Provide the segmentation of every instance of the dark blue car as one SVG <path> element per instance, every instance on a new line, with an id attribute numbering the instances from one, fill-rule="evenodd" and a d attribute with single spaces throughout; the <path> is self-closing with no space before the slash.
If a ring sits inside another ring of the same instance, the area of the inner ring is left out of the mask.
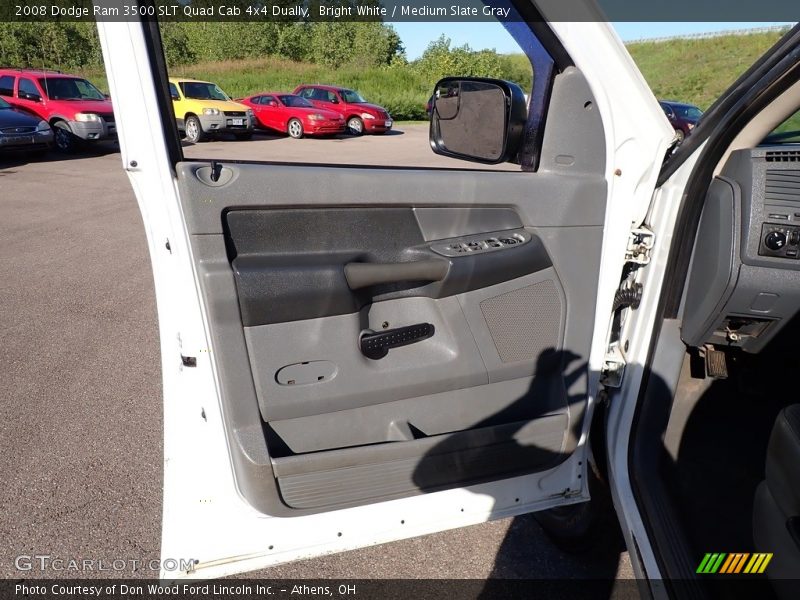
<path id="1" fill-rule="evenodd" d="M 0 97 L 0 151 L 6 152 L 45 153 L 53 143 L 53 133 L 48 123 L 37 117 L 13 107 Z"/>

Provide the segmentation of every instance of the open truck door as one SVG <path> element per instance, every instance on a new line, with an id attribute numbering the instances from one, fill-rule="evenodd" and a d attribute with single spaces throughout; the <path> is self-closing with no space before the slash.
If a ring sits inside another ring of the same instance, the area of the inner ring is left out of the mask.
<path id="1" fill-rule="evenodd" d="M 157 22 L 98 22 L 119 134 L 122 160 L 141 208 L 151 256 L 159 316 L 164 394 L 164 497 L 162 557 L 192 561 L 186 569 L 162 573 L 163 578 L 224 576 L 308 557 L 371 545 L 588 500 L 589 426 L 602 384 L 620 384 L 623 350 L 609 341 L 615 297 L 627 263 L 647 253 L 649 240 L 639 229 L 651 200 L 662 160 L 673 139 L 673 130 L 609 23 L 547 23 L 547 5 L 519 0 L 512 34 L 524 40 L 535 74 L 515 159 L 522 165 L 517 172 L 455 169 L 389 168 L 186 159 L 178 139 Z M 650 341 L 643 332 L 634 342 L 646 348 Z"/>

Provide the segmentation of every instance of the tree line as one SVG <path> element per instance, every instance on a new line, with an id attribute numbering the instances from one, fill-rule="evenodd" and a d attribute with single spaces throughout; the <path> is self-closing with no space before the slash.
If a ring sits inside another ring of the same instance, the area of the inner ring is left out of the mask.
<path id="1" fill-rule="evenodd" d="M 443 36 L 430 44 L 419 60 L 408 62 L 399 34 L 389 25 L 376 22 L 317 22 L 313 23 L 241 22 L 168 22 L 161 25 L 163 47 L 169 66 L 180 66 L 208 62 L 271 57 L 335 67 L 360 67 L 411 68 L 430 79 L 448 75 L 474 75 L 509 78 L 525 85 L 530 85 L 530 66 L 524 61 L 499 54 L 492 50 L 473 50 L 467 45 L 453 47 L 449 39 Z M 93 23 L 77 22 L 55 22 L 21 23 L 2 22 L 0 26 L 0 65 L 65 70 L 83 70 L 102 66 L 102 57 L 97 32 Z"/>
<path id="2" fill-rule="evenodd" d="M 368 67 L 389 64 L 404 57 L 404 50 L 398 34 L 389 25 L 373 22 L 314 23 L 240 22 L 166 22 L 161 25 L 163 46 L 168 63 L 174 66 L 204 62 L 273 56 L 291 60 L 332 66 L 346 64 Z M 0 27 L 0 63 L 5 66 L 42 67 L 66 70 L 98 66 L 103 63 L 95 23 L 81 22 L 41 22 L 23 23 L 1 22 Z"/>
<path id="3" fill-rule="evenodd" d="M 162 40 L 167 62 L 172 71 L 184 75 L 211 78 L 236 97 L 264 89 L 293 89 L 311 68 L 317 81 L 352 86 L 367 94 L 369 100 L 382 104 L 398 119 L 426 119 L 425 104 L 436 81 L 445 76 L 468 75 L 509 79 L 530 90 L 532 76 L 530 64 L 524 55 L 503 55 L 491 50 L 475 50 L 467 45 L 454 46 L 445 35 L 431 42 L 419 59 L 408 61 L 399 35 L 390 25 L 375 22 L 247 23 L 166 22 L 161 24 Z M 48 68 L 81 74 L 90 74 L 102 89 L 103 62 L 97 31 L 93 23 L 71 22 L 10 23 L 0 21 L 0 66 Z M 263 68 L 282 72 L 253 72 L 254 65 L 264 64 Z"/>

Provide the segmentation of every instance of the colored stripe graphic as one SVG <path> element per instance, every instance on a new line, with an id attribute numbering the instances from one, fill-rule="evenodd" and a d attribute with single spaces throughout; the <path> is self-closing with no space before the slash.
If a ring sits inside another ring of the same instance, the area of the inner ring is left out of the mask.
<path id="1" fill-rule="evenodd" d="M 744 553 L 739 555 L 740 557 L 738 561 L 735 566 L 731 569 L 730 573 L 740 573 L 750 555 L 749 553 Z"/>
<path id="2" fill-rule="evenodd" d="M 727 555 L 727 558 L 721 567 L 718 572 L 721 573 L 727 573 L 731 569 L 737 564 L 740 556 L 738 553 L 732 553 Z"/>
<path id="3" fill-rule="evenodd" d="M 720 569 L 720 573 L 728 573 L 733 563 L 735 562 L 737 555 L 733 554 L 729 554 L 727 558 Z"/>
<path id="4" fill-rule="evenodd" d="M 696 573 L 711 574 L 716 573 L 727 555 L 724 553 L 707 553 L 697 570 Z"/>
<path id="5" fill-rule="evenodd" d="M 708 563 L 710 562 L 710 559 L 712 555 L 710 553 L 706 553 L 703 559 L 698 567 L 696 571 L 696 573 L 704 573 Z"/>
<path id="6" fill-rule="evenodd" d="M 709 572 L 710 573 L 717 573 L 718 570 L 726 556 L 726 554 L 721 552 L 715 562 L 711 565 Z"/>
<path id="7" fill-rule="evenodd" d="M 704 574 L 761 574 L 765 572 L 767 566 L 773 557 L 773 553 L 756 553 L 752 554 L 748 553 L 706 553 L 695 573 Z"/>
<path id="8" fill-rule="evenodd" d="M 744 573 L 750 573 L 757 572 L 756 570 L 758 566 L 763 559 L 763 555 L 756 553 L 752 557 L 744 570 Z"/>
<path id="9" fill-rule="evenodd" d="M 718 571 L 720 573 L 726 573 L 731 566 L 734 566 L 738 562 L 739 556 L 737 553 L 732 553 L 727 555 L 727 559 Z"/>
<path id="10" fill-rule="evenodd" d="M 760 574 L 765 572 L 767 566 L 771 560 L 773 556 L 773 553 L 767 553 L 757 572 Z"/>

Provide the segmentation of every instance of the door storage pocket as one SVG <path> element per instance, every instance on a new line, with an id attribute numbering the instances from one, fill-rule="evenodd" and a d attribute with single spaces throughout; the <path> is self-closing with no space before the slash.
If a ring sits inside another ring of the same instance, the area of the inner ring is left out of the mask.
<path id="1" fill-rule="evenodd" d="M 499 477 L 534 472 L 555 466 L 567 457 L 562 451 L 568 420 L 566 413 L 546 415 L 534 420 L 516 422 L 395 443 L 327 451 L 273 459 L 273 466 L 283 500 L 289 507 L 310 509 L 342 507 L 388 499 L 456 485 L 465 485 Z"/>

